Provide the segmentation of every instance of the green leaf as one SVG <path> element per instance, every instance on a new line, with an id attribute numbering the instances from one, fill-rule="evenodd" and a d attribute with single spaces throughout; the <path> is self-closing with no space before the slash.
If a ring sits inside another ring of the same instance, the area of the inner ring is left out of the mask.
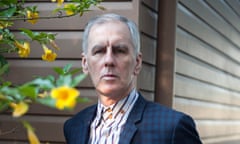
<path id="1" fill-rule="evenodd" d="M 3 81 L 0 86 L 0 88 L 4 87 L 5 86 L 11 86 L 12 83 L 9 81 Z"/>
<path id="2" fill-rule="evenodd" d="M 64 73 L 63 69 L 59 67 L 54 67 L 56 68 L 53 68 L 55 72 L 59 75 L 63 75 Z"/>
<path id="3" fill-rule="evenodd" d="M 85 98 L 79 97 L 75 100 L 79 103 L 84 103 L 92 101 L 88 98 Z"/>
<path id="4" fill-rule="evenodd" d="M 49 79 L 36 78 L 36 79 L 28 83 L 29 84 L 36 85 L 40 87 L 38 88 L 45 89 L 50 89 L 54 87 L 54 85 L 52 81 L 52 79 L 50 76 Z"/>
<path id="5" fill-rule="evenodd" d="M 7 71 L 8 73 L 9 68 L 9 64 L 5 64 L 4 66 L 0 67 L 0 76 L 6 73 Z"/>
<path id="6" fill-rule="evenodd" d="M 4 5 L 8 5 L 17 4 L 18 0 L 1 0 L 0 3 L 0 4 Z"/>
<path id="7" fill-rule="evenodd" d="M 19 29 L 23 32 L 21 33 L 27 36 L 32 39 L 34 39 L 34 38 L 36 34 L 37 33 L 35 33 L 32 31 L 28 29 L 22 28 Z"/>
<path id="8" fill-rule="evenodd" d="M 0 76 L 7 72 L 9 69 L 9 65 L 6 59 L 1 55 L 0 56 Z"/>
<path id="9" fill-rule="evenodd" d="M 63 67 L 64 74 L 68 74 L 68 73 L 70 70 L 72 66 L 72 64 L 67 64 L 67 65 Z"/>
<path id="10" fill-rule="evenodd" d="M 0 112 L 5 111 L 8 107 L 9 103 L 5 101 L 0 101 Z"/>
<path id="11" fill-rule="evenodd" d="M 12 16 L 13 16 L 17 9 L 15 5 L 14 7 L 10 7 L 5 9 L 5 10 L 0 11 L 0 16 L 2 17 L 6 17 L 3 19 L 6 19 Z M 2 18 L 1 17 L 1 19 L 2 19 Z"/>
<path id="12" fill-rule="evenodd" d="M 59 76 L 59 80 L 58 78 L 56 82 L 57 87 L 62 86 L 64 85 L 69 86 L 71 85 L 72 79 L 71 75 L 63 75 Z"/>
<path id="13" fill-rule="evenodd" d="M 68 64 L 63 67 L 64 68 L 59 67 L 55 67 L 54 70 L 57 74 L 61 75 L 65 75 L 69 74 L 69 72 L 72 66 L 72 64 Z"/>
<path id="14" fill-rule="evenodd" d="M 56 102 L 56 100 L 51 98 L 52 97 L 44 97 L 46 98 L 37 99 L 36 102 L 41 104 L 47 106 L 55 108 Z"/>
<path id="15" fill-rule="evenodd" d="M 75 77 L 74 78 L 71 85 L 72 87 L 76 87 L 81 81 L 85 79 L 87 75 L 85 74 L 81 74 Z"/>
<path id="16" fill-rule="evenodd" d="M 20 87 L 19 88 L 19 93 L 24 96 L 29 97 L 33 99 L 35 99 L 37 97 L 38 93 L 38 88 L 30 85 L 24 85 Z"/>
<path id="17" fill-rule="evenodd" d="M 82 68 L 75 68 L 77 69 L 73 69 L 73 70 L 69 72 L 69 74 L 73 74 L 71 75 L 78 73 L 82 71 Z"/>

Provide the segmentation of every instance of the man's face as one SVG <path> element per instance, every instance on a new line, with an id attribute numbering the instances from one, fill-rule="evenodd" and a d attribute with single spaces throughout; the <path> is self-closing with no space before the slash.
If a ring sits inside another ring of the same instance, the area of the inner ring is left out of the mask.
<path id="1" fill-rule="evenodd" d="M 118 99 L 119 98 L 127 95 L 132 89 L 135 85 L 135 76 L 140 72 L 142 59 L 141 54 L 136 55 L 134 52 L 134 48 L 131 39 L 130 33 L 128 27 L 124 23 L 116 21 L 112 21 L 107 23 L 94 25 L 91 29 L 89 35 L 88 46 L 88 50 L 87 54 L 83 54 L 82 64 L 84 72 L 90 74 L 92 80 L 95 87 L 97 91 L 100 96 L 105 96 Z"/>

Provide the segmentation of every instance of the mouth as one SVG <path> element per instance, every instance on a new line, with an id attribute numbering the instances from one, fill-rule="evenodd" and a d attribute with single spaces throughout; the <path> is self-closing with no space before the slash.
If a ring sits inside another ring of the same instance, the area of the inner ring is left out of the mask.
<path id="1" fill-rule="evenodd" d="M 105 74 L 100 78 L 107 80 L 112 80 L 117 78 L 117 75 L 111 74 Z"/>

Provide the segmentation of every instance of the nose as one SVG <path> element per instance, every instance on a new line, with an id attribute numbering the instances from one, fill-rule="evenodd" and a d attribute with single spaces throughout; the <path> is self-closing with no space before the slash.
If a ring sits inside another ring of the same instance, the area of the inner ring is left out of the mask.
<path id="1" fill-rule="evenodd" d="M 115 65 L 115 58 L 112 50 L 109 46 L 109 48 L 107 48 L 107 52 L 105 53 L 104 60 L 105 64 L 104 62 L 105 67 L 114 67 Z"/>

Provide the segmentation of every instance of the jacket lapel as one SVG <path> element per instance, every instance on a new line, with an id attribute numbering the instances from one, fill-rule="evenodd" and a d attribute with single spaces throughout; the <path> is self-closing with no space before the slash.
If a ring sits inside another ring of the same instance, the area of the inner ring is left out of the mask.
<path id="1" fill-rule="evenodd" d="M 130 144 L 132 139 L 134 135 L 137 130 L 136 123 L 140 121 L 142 117 L 143 112 L 146 104 L 146 100 L 144 99 L 140 93 L 139 92 L 139 96 L 131 112 L 130 113 L 126 123 L 124 126 L 123 130 L 120 136 L 119 143 L 120 144 L 126 144 L 126 143 Z"/>
<path id="2" fill-rule="evenodd" d="M 79 140 L 76 140 L 76 144 L 84 144 L 88 143 L 90 130 L 90 126 L 96 114 L 97 105 L 96 107 L 96 105 L 88 111 L 86 113 L 85 118 L 82 124 L 81 123 L 81 127 L 77 130 L 79 131 L 79 130 L 81 131 L 81 135 L 76 138 Z"/>

